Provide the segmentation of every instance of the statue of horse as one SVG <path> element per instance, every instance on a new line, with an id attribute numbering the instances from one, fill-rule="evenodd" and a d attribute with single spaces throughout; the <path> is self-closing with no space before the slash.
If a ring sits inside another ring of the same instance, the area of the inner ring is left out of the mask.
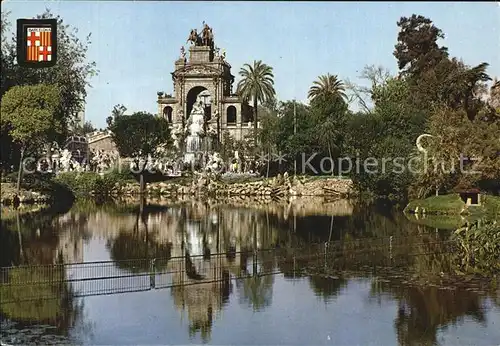
<path id="1" fill-rule="evenodd" d="M 192 29 L 186 43 L 191 42 L 193 44 L 198 45 L 198 44 L 200 40 L 199 36 L 197 32 L 197 29 Z"/>
<path id="2" fill-rule="evenodd" d="M 202 33 L 202 41 L 204 46 L 211 46 L 213 42 L 213 37 L 212 28 L 211 28 L 206 24 L 204 24 L 204 27 Z"/>

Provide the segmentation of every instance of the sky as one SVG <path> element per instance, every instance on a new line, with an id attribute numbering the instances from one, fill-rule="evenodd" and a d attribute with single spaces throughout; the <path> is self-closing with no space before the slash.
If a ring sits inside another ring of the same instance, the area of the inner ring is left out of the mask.
<path id="1" fill-rule="evenodd" d="M 124 104 L 130 113 L 137 111 L 157 112 L 157 91 L 173 92 L 171 73 L 174 69 L 174 61 L 179 58 L 181 45 L 187 47 L 186 40 L 192 28 L 201 29 L 203 20 L 213 28 L 216 46 L 226 50 L 226 60 L 232 65 L 232 74 L 236 76 L 235 86 L 239 79 L 238 72 L 243 64 L 261 60 L 274 68 L 275 86 L 278 99 L 306 101 L 308 88 L 319 75 L 330 73 L 359 84 L 367 83 L 358 77 L 366 65 L 381 65 L 396 74 L 397 66 L 393 53 L 398 31 L 397 22 L 401 16 L 420 14 L 430 18 L 447 36 L 441 43 L 448 47 L 451 55 L 461 58 L 470 65 L 488 62 L 490 76 L 500 76 L 500 5 L 494 2 L 280 2 L 210 2 L 138 1 L 30 1 L 6 0 L 2 3 L 2 12 L 10 11 L 11 30 L 15 29 L 15 20 L 19 18 L 32 18 L 49 8 L 55 14 L 61 15 L 65 22 L 78 29 L 81 38 L 92 32 L 92 43 L 88 52 L 88 61 L 96 61 L 99 74 L 90 80 L 91 87 L 87 91 L 85 117 L 98 128 L 104 128 L 114 104 Z"/>

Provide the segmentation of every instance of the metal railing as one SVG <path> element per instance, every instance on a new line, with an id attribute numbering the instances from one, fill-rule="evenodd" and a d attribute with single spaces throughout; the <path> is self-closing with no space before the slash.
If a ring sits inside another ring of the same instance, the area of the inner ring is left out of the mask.
<path id="1" fill-rule="evenodd" d="M 25 291 L 21 300 L 17 294 L 3 294 L 0 299 L 3 304 L 30 300 L 53 299 L 55 291 L 59 291 L 63 285 L 71 285 L 73 297 L 79 297 L 145 291 L 155 289 L 180 287 L 192 285 L 213 284 L 265 275 L 271 275 L 290 271 L 295 274 L 306 267 L 325 268 L 341 267 L 346 264 L 362 264 L 384 266 L 390 266 L 395 263 L 401 264 L 413 256 L 424 256 L 452 252 L 455 248 L 455 241 L 448 240 L 444 241 L 424 239 L 420 242 L 409 243 L 406 237 L 397 238 L 390 237 L 381 239 L 359 240 L 345 242 L 337 241 L 310 245 L 297 248 L 272 248 L 246 251 L 215 253 L 208 255 L 182 256 L 166 258 L 148 258 L 112 261 L 101 261 L 78 263 L 64 263 L 49 265 L 26 265 L 0 268 L 0 291 L 5 292 Z M 416 252 L 408 251 L 416 248 Z"/>

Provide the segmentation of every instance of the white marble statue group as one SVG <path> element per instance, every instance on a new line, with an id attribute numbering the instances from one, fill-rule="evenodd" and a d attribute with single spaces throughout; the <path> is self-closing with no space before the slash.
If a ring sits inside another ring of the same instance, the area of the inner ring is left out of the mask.
<path id="1" fill-rule="evenodd" d="M 46 151 L 46 157 L 38 161 L 37 168 L 38 172 L 51 172 L 55 173 L 64 172 L 79 172 L 90 171 L 99 173 L 103 173 L 114 167 L 119 157 L 118 152 L 109 152 L 102 150 L 90 151 L 89 156 L 85 155 L 82 157 L 74 157 L 71 151 L 66 148 L 61 150 L 58 145 L 53 143 Z"/>
<path id="2" fill-rule="evenodd" d="M 114 151 L 109 152 L 101 149 L 96 151 L 91 151 L 89 161 L 90 162 L 89 169 L 91 171 L 99 173 L 103 173 L 114 167 L 119 158 L 118 152 Z"/>

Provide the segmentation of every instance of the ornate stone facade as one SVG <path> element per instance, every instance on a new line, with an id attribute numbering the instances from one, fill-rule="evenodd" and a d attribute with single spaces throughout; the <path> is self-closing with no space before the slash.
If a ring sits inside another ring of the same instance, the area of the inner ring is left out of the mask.
<path id="1" fill-rule="evenodd" d="M 205 118 L 210 124 L 212 128 L 218 128 L 219 139 L 223 138 L 222 133 L 227 130 L 236 139 L 241 139 L 254 128 L 251 123 L 252 109 L 240 97 L 233 92 L 234 77 L 231 73 L 231 66 L 225 59 L 225 53 L 220 54 L 213 42 L 213 35 L 209 42 L 193 39 L 192 45 L 189 49 L 189 59 L 185 57 L 184 47 L 181 48 L 181 56 L 175 63 L 175 69 L 172 73 L 173 87 L 173 95 L 158 92 L 158 115 L 164 117 L 175 125 L 186 124 L 192 110 L 193 104 L 200 93 L 204 92 L 212 105 L 206 109 Z"/>

